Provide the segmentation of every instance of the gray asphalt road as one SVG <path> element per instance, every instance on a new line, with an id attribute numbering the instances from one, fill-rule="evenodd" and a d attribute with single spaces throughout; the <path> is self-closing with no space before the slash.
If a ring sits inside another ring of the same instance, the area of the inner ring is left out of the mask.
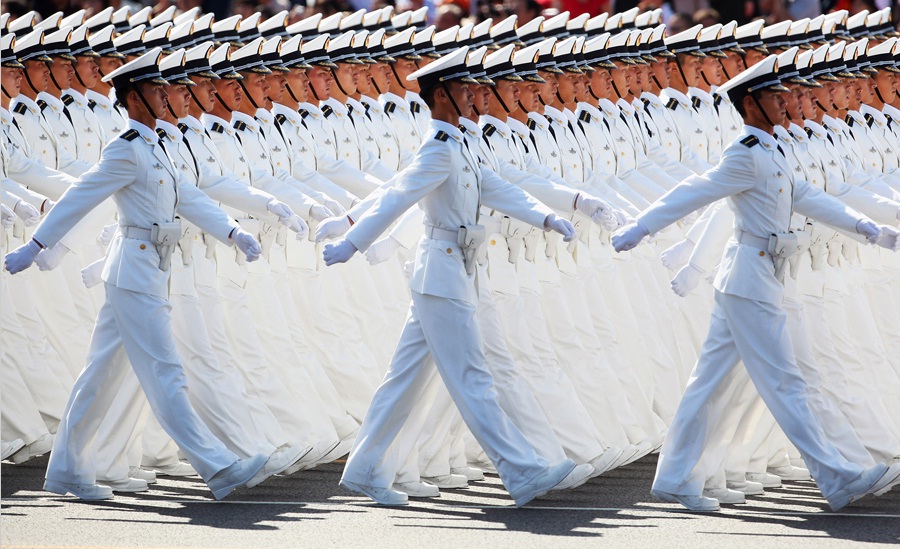
<path id="1" fill-rule="evenodd" d="M 652 456 L 593 480 L 575 491 L 554 493 L 521 509 L 515 509 L 496 476 L 470 485 L 468 490 L 445 491 L 439 499 L 415 500 L 406 508 L 381 508 L 338 487 L 341 464 L 334 464 L 286 478 L 275 478 L 254 489 L 237 492 L 223 502 L 215 502 L 200 481 L 161 479 L 148 493 L 118 496 L 109 502 L 85 503 L 40 491 L 46 458 L 19 466 L 2 464 L 2 517 L 0 521 L 0 544 L 10 548 L 128 548 L 253 548 L 364 547 L 586 547 L 603 545 L 617 547 L 736 547 L 846 548 L 852 543 L 874 547 L 900 544 L 900 489 L 879 498 L 868 498 L 838 513 L 830 513 L 813 483 L 794 483 L 713 515 L 694 514 L 652 499 L 648 494 L 656 458 Z"/>

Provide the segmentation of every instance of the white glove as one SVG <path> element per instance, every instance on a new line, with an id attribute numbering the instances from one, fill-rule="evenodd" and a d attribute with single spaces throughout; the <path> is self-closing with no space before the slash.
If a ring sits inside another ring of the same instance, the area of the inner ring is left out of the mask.
<path id="1" fill-rule="evenodd" d="M 892 251 L 897 252 L 900 248 L 900 231 L 892 227 L 885 225 L 880 226 L 881 233 L 876 242 L 877 245 Z"/>
<path id="2" fill-rule="evenodd" d="M 348 240 L 344 239 L 339 242 L 333 244 L 329 244 L 324 247 L 323 256 L 326 266 L 330 266 L 339 263 L 345 263 L 359 250 Z"/>
<path id="3" fill-rule="evenodd" d="M 295 214 L 290 207 L 290 206 L 274 198 L 272 198 L 266 205 L 268 211 L 277 217 L 278 217 L 282 224 L 286 225 L 288 224 L 283 222 Z"/>
<path id="4" fill-rule="evenodd" d="M 341 205 L 340 203 L 330 198 L 326 197 L 323 202 L 323 205 L 332 212 L 332 216 L 338 216 L 344 214 L 346 211 Z"/>
<path id="5" fill-rule="evenodd" d="M 244 253 L 248 262 L 252 262 L 258 260 L 262 251 L 259 242 L 249 233 L 238 227 L 232 232 L 231 239 L 240 251 Z"/>
<path id="6" fill-rule="evenodd" d="M 616 229 L 618 225 L 615 214 L 609 204 L 598 198 L 583 194 L 579 194 L 576 203 L 576 209 L 580 212 L 590 217 L 593 222 L 610 231 Z"/>
<path id="7" fill-rule="evenodd" d="M 34 239 L 19 247 L 15 250 L 7 254 L 4 262 L 6 270 L 13 274 L 15 274 L 26 269 L 31 266 L 41 249 L 41 248 Z"/>
<path id="8" fill-rule="evenodd" d="M 316 204 L 310 208 L 310 216 L 314 221 L 320 222 L 330 217 L 334 216 L 330 210 L 324 206 Z"/>
<path id="9" fill-rule="evenodd" d="M 320 222 L 316 229 L 315 238 L 316 243 L 326 240 L 334 239 L 344 235 L 351 227 L 349 217 L 345 216 L 340 217 L 334 217 Z"/>
<path id="10" fill-rule="evenodd" d="M 46 271 L 55 269 L 61 264 L 66 254 L 71 250 L 61 243 L 57 243 L 54 247 L 44 250 L 36 256 L 35 263 L 41 271 Z"/>
<path id="11" fill-rule="evenodd" d="M 389 236 L 377 242 L 376 242 L 369 247 L 365 253 L 366 258 L 370 265 L 376 265 L 388 260 L 396 252 L 400 246 L 400 242 L 391 236 Z"/>
<path id="12" fill-rule="evenodd" d="M 861 219 L 856 226 L 856 231 L 858 233 L 866 238 L 869 244 L 875 244 L 881 234 L 881 229 L 876 223 L 868 219 Z"/>
<path id="13" fill-rule="evenodd" d="M 692 212 L 687 215 L 681 219 L 682 226 L 687 228 L 691 226 L 699 219 L 701 211 L 699 210 Z"/>
<path id="14" fill-rule="evenodd" d="M 9 228 L 13 226 L 15 219 L 16 215 L 11 209 L 4 205 L 0 204 L 0 225 L 4 228 Z"/>
<path id="15" fill-rule="evenodd" d="M 630 223 L 631 220 L 627 213 L 621 210 L 617 209 L 613 211 L 616 218 L 617 227 L 622 227 Z"/>
<path id="16" fill-rule="evenodd" d="M 696 244 L 688 239 L 684 239 L 665 250 L 661 253 L 660 257 L 663 264 L 670 271 L 676 271 L 687 263 Z"/>
<path id="17" fill-rule="evenodd" d="M 23 222 L 27 228 L 36 224 L 40 221 L 41 215 L 37 209 L 21 199 L 18 203 L 16 203 L 13 209 L 15 213 Z"/>
<path id="18" fill-rule="evenodd" d="M 117 231 L 118 227 L 118 223 L 114 223 L 104 227 L 99 235 L 98 234 L 97 240 L 100 244 L 104 246 L 108 246 Z"/>
<path id="19" fill-rule="evenodd" d="M 559 218 L 554 214 L 550 214 L 545 218 L 544 225 L 545 229 L 554 231 L 562 235 L 564 242 L 570 242 L 577 236 L 574 226 L 566 219 Z"/>
<path id="20" fill-rule="evenodd" d="M 81 270 L 82 280 L 86 288 L 91 288 L 103 281 L 101 277 L 106 258 L 105 257 L 98 260 Z"/>
<path id="21" fill-rule="evenodd" d="M 282 219 L 280 222 L 294 232 L 297 240 L 301 240 L 308 236 L 309 230 L 309 226 L 303 219 L 296 215 L 293 215 L 286 220 Z"/>
<path id="22" fill-rule="evenodd" d="M 637 246 L 649 233 L 649 230 L 644 227 L 638 220 L 618 230 L 612 237 L 612 242 L 614 249 L 618 252 L 630 250 Z"/>
<path id="23" fill-rule="evenodd" d="M 705 272 L 693 264 L 689 263 L 680 269 L 671 282 L 671 287 L 675 294 L 683 298 L 692 291 L 698 284 Z"/>

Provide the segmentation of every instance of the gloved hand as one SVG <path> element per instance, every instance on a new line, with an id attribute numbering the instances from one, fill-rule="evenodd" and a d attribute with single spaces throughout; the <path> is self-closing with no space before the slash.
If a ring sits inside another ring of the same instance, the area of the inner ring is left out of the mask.
<path id="1" fill-rule="evenodd" d="M 554 231 L 562 235 L 564 242 L 570 242 L 577 236 L 574 226 L 567 220 L 558 217 L 554 214 L 550 214 L 545 218 L 544 225 L 545 229 Z"/>
<path id="2" fill-rule="evenodd" d="M 687 263 L 696 244 L 687 238 L 663 251 L 660 256 L 663 265 L 669 270 L 674 272 L 678 270 Z"/>
<path id="3" fill-rule="evenodd" d="M 644 227 L 638 220 L 627 226 L 620 229 L 613 235 L 611 240 L 615 250 L 618 252 L 630 250 L 637 246 L 649 233 L 649 230 Z"/>
<path id="4" fill-rule="evenodd" d="M 255 237 L 239 227 L 234 229 L 231 235 L 231 239 L 241 252 L 243 252 L 248 262 L 252 262 L 258 260 L 262 252 L 261 246 Z"/>
<path id="5" fill-rule="evenodd" d="M 403 268 L 404 276 L 408 279 L 411 277 L 414 266 L 414 261 L 405 261 Z"/>
<path id="6" fill-rule="evenodd" d="M 337 238 L 344 235 L 351 227 L 349 219 L 346 215 L 339 217 L 335 217 L 321 221 L 316 229 L 315 240 L 317 243 L 323 240 L 328 240 Z"/>
<path id="7" fill-rule="evenodd" d="M 892 251 L 897 252 L 900 247 L 900 231 L 892 227 L 885 225 L 880 226 L 881 233 L 876 242 L 877 245 Z"/>
<path id="8" fill-rule="evenodd" d="M 576 203 L 576 209 L 580 212 L 590 217 L 593 222 L 610 231 L 616 229 L 618 225 L 615 215 L 611 206 L 602 200 L 582 193 L 577 196 Z"/>
<path id="9" fill-rule="evenodd" d="M 286 219 L 280 219 L 280 222 L 294 232 L 297 240 L 301 240 L 307 236 L 309 232 L 309 227 L 303 219 L 296 215 L 292 215 Z"/>
<path id="10" fill-rule="evenodd" d="M 371 245 L 365 253 L 366 258 L 370 265 L 376 265 L 388 260 L 398 249 L 402 244 L 391 235 Z"/>
<path id="11" fill-rule="evenodd" d="M 680 269 L 671 282 L 671 287 L 676 295 L 683 297 L 690 293 L 697 285 L 705 273 L 703 270 L 691 263 L 689 263 Z"/>
<path id="12" fill-rule="evenodd" d="M 324 247 L 323 256 L 326 266 L 330 266 L 339 263 L 345 263 L 359 250 L 348 240 L 344 239 L 334 244 L 329 244 Z"/>
<path id="13" fill-rule="evenodd" d="M 41 249 L 39 244 L 33 239 L 15 250 L 7 254 L 4 262 L 6 270 L 13 274 L 15 274 L 31 266 Z"/>
<path id="14" fill-rule="evenodd" d="M 279 218 L 283 225 L 288 225 L 284 222 L 295 214 L 294 213 L 290 206 L 274 198 L 272 198 L 267 204 L 267 210 L 274 215 Z"/>
<path id="15" fill-rule="evenodd" d="M 705 279 L 708 284 L 713 285 L 714 283 L 720 266 L 716 265 L 706 276 Z"/>
<path id="16" fill-rule="evenodd" d="M 100 244 L 104 246 L 108 246 L 117 231 L 118 227 L 118 223 L 114 223 L 104 227 L 99 235 L 98 234 L 97 240 Z"/>
<path id="17" fill-rule="evenodd" d="M 869 244 L 875 244 L 881 234 L 881 229 L 876 223 L 868 219 L 861 219 L 856 226 L 856 230 L 858 233 L 866 238 Z"/>
<path id="18" fill-rule="evenodd" d="M 326 197 L 323 204 L 326 208 L 332 212 L 332 216 L 338 216 L 343 214 L 347 211 L 342 207 L 340 203 L 335 200 Z"/>
<path id="19" fill-rule="evenodd" d="M 18 217 L 22 220 L 24 225 L 28 227 L 35 225 L 40 221 L 41 214 L 37 209 L 23 200 L 19 200 L 14 206 L 13 210 Z"/>
<path id="20" fill-rule="evenodd" d="M 69 254 L 70 249 L 61 243 L 57 243 L 54 247 L 44 250 L 36 256 L 35 263 L 41 271 L 53 270 L 59 266 L 68 252 Z"/>
<path id="21" fill-rule="evenodd" d="M 105 258 L 101 258 L 83 269 L 81 271 L 82 280 L 86 288 L 91 288 L 102 282 L 102 277 L 101 279 L 102 272 L 105 262 Z"/>
<path id="22" fill-rule="evenodd" d="M 310 217 L 314 220 L 320 222 L 330 217 L 334 216 L 330 210 L 324 206 L 316 204 L 310 208 Z"/>
<path id="23" fill-rule="evenodd" d="M 11 228 L 14 223 L 16 215 L 11 209 L 4 205 L 0 204 L 0 225 L 4 228 Z"/>
<path id="24" fill-rule="evenodd" d="M 614 212 L 616 219 L 618 227 L 624 227 L 635 220 L 629 216 L 625 211 L 619 209 L 615 209 Z"/>
<path id="25" fill-rule="evenodd" d="M 692 212 L 687 215 L 681 219 L 681 223 L 683 227 L 688 228 L 692 226 L 700 217 L 700 210 Z"/>

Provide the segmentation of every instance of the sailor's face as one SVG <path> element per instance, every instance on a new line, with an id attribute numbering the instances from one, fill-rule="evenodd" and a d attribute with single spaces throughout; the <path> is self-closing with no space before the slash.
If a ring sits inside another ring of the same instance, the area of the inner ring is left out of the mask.
<path id="1" fill-rule="evenodd" d="M 84 56 L 78 56 L 74 69 L 83 84 L 84 84 L 86 88 L 90 89 L 96 86 L 100 75 L 98 65 L 94 57 Z"/>
<path id="2" fill-rule="evenodd" d="M 158 114 L 166 111 L 168 103 L 168 94 L 166 90 L 167 86 L 151 83 L 139 84 L 140 92 L 152 111 L 150 114 L 156 119 Z M 135 97 L 130 99 L 128 104 L 131 106 L 138 105 L 137 108 L 146 110 L 146 108 L 139 98 Z"/>
<path id="3" fill-rule="evenodd" d="M 50 70 L 47 63 L 43 61 L 29 60 L 24 62 L 25 68 L 25 72 L 32 85 L 38 93 L 46 90 L 50 80 Z"/>
<path id="4" fill-rule="evenodd" d="M 457 81 L 449 82 L 448 88 L 449 92 L 460 111 L 461 116 L 468 117 L 472 115 L 473 111 L 473 106 L 475 98 L 474 94 L 469 85 Z"/>
<path id="5" fill-rule="evenodd" d="M 661 89 L 664 89 L 669 86 L 669 81 L 670 79 L 666 61 L 661 59 L 660 61 L 651 63 L 651 71 Z"/>
<path id="6" fill-rule="evenodd" d="M 787 114 L 786 109 L 787 103 L 784 92 L 770 91 L 763 91 L 759 93 L 759 100 L 760 104 L 772 122 L 776 125 L 780 125 L 785 122 Z"/>
<path id="7" fill-rule="evenodd" d="M 742 56 L 736 52 L 726 51 L 726 58 L 720 58 L 719 60 L 724 71 L 723 78 L 733 78 L 745 70 L 744 60 Z"/>
<path id="8" fill-rule="evenodd" d="M 97 62 L 100 72 L 103 76 L 109 74 L 124 64 L 123 60 L 121 58 L 113 57 L 101 57 Z"/>
<path id="9" fill-rule="evenodd" d="M 183 84 L 165 86 L 168 97 L 168 103 L 176 119 L 187 117 L 190 103 L 190 93 L 187 85 Z"/>
<path id="10" fill-rule="evenodd" d="M 719 61 L 720 58 L 710 56 L 703 59 L 702 66 L 703 74 L 710 85 L 717 86 L 721 84 L 723 79 L 722 65 Z"/>
<path id="11" fill-rule="evenodd" d="M 55 58 L 49 67 L 54 80 L 59 86 L 61 91 L 70 88 L 75 75 L 73 66 L 70 60 L 59 58 Z"/>
<path id="12" fill-rule="evenodd" d="M 215 99 L 214 95 L 216 88 L 212 78 L 193 75 L 189 78 L 197 85 L 193 87 L 192 91 L 200 108 L 205 112 L 211 111 L 215 103 Z"/>
<path id="13" fill-rule="evenodd" d="M 3 92 L 8 94 L 11 99 L 17 97 L 20 93 L 20 88 L 24 73 L 22 69 L 19 68 L 3 67 L 0 70 L 0 79 L 2 79 L 3 88 Z"/>
<path id="14" fill-rule="evenodd" d="M 518 83 L 506 80 L 498 80 L 495 89 L 500 98 L 507 109 L 514 110 L 518 107 L 518 102 L 521 96 Z"/>
<path id="15" fill-rule="evenodd" d="M 331 69 L 319 66 L 316 66 L 312 69 L 307 71 L 310 86 L 313 89 L 320 100 L 328 99 L 331 95 L 331 90 L 334 76 Z"/>

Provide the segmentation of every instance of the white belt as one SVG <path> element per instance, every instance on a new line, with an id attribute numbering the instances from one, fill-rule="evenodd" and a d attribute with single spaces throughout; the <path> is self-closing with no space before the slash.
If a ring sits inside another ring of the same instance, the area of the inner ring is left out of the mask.
<path id="1" fill-rule="evenodd" d="M 494 216 L 481 216 L 480 223 L 485 226 L 486 234 L 489 235 L 495 233 L 502 233 L 502 221 Z"/>
<path id="2" fill-rule="evenodd" d="M 769 238 L 765 238 L 754 236 L 742 230 L 736 230 L 734 236 L 739 243 L 758 248 L 763 251 L 768 251 L 769 243 Z"/>
<path id="3" fill-rule="evenodd" d="M 457 243 L 459 238 L 459 230 L 449 230 L 431 226 L 426 226 L 426 230 L 425 233 L 427 237 L 432 239 Z"/>
<path id="4" fill-rule="evenodd" d="M 151 230 L 132 226 L 119 226 L 119 231 L 123 236 L 124 238 L 128 238 L 147 241 L 151 241 Z"/>

